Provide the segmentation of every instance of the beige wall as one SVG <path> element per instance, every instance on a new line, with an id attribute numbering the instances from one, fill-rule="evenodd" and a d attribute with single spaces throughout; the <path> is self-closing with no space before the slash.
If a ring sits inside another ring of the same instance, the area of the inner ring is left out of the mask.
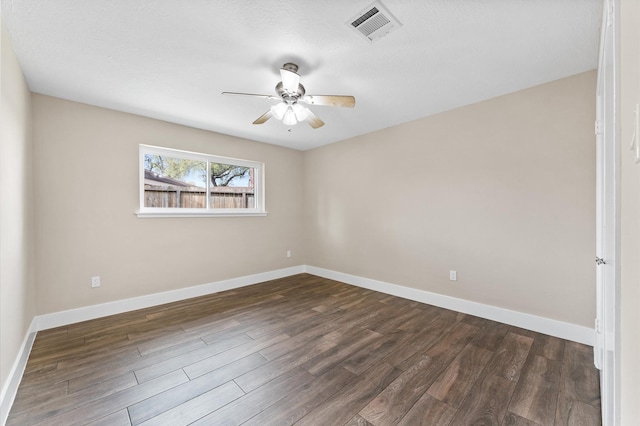
<path id="1" fill-rule="evenodd" d="M 620 300 L 621 336 L 620 349 L 621 373 L 619 377 L 621 413 L 621 425 L 635 425 L 640 417 L 640 224 L 640 164 L 634 163 L 629 146 L 633 132 L 633 112 L 636 104 L 640 103 L 640 4 L 635 0 L 623 0 L 621 6 L 621 101 L 620 115 L 621 129 L 621 186 L 620 258 L 621 276 Z"/>
<path id="2" fill-rule="evenodd" d="M 306 236 L 309 261 L 311 265 L 590 327 L 595 317 L 595 273 L 593 260 L 595 241 L 595 138 L 593 132 L 596 75 L 593 71 L 306 152 L 305 156 Z M 449 269 L 458 271 L 458 282 L 449 281 Z"/>
<path id="3" fill-rule="evenodd" d="M 33 95 L 34 125 L 37 247 L 36 266 L 38 273 L 38 313 L 42 314 L 170 290 L 284 268 L 305 263 L 302 235 L 302 152 L 199 130 L 141 117 L 39 95 Z M 139 202 L 138 169 L 138 144 L 147 144 L 265 162 L 267 217 L 201 218 L 167 218 L 139 219 L 134 214 Z M 95 289 L 90 288 L 90 276 L 101 276 L 102 287 Z M 285 258 L 288 249 L 293 251 L 293 257 Z"/>
<path id="4" fill-rule="evenodd" d="M 10 371 L 36 311 L 35 306 L 34 271 L 33 266 L 33 186 L 31 160 L 32 152 L 30 94 L 4 28 L 0 22 L 1 42 L 0 79 L 0 269 L 0 387 L 4 388 Z"/>

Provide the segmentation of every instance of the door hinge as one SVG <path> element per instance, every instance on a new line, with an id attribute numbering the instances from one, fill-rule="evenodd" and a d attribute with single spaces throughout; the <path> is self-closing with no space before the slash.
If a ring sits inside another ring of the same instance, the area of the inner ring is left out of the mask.
<path id="1" fill-rule="evenodd" d="M 602 129 L 601 128 L 601 121 L 599 120 L 595 120 L 594 125 L 594 133 L 597 135 L 601 134 Z"/>
<path id="2" fill-rule="evenodd" d="M 607 12 L 607 18 L 606 23 L 607 27 L 611 27 L 613 24 L 614 8 L 614 4 L 613 0 L 608 0 L 607 3 L 607 9 L 606 14 Z"/>
<path id="3" fill-rule="evenodd" d="M 595 321 L 595 332 L 599 334 L 601 333 L 601 322 L 599 318 L 596 318 Z"/>

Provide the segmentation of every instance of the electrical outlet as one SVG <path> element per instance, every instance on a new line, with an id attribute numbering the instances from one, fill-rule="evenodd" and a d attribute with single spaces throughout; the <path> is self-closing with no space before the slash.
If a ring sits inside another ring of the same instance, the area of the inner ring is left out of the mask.
<path id="1" fill-rule="evenodd" d="M 450 270 L 449 273 L 449 279 L 452 281 L 457 281 L 457 272 L 453 270 Z"/>
<path id="2" fill-rule="evenodd" d="M 293 255 L 292 254 L 291 250 L 287 250 L 286 254 L 287 258 L 289 258 Z"/>
<path id="3" fill-rule="evenodd" d="M 100 278 L 99 276 L 95 276 L 91 277 L 91 287 L 93 288 L 100 287 L 101 283 Z"/>

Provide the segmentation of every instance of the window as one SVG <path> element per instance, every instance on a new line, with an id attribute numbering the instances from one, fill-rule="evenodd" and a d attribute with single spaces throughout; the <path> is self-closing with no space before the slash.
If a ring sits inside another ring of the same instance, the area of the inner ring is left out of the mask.
<path id="1" fill-rule="evenodd" d="M 263 173 L 264 168 L 262 163 L 145 145 L 140 145 L 140 206 L 137 215 L 141 217 L 182 216 L 266 216 L 264 209 Z"/>

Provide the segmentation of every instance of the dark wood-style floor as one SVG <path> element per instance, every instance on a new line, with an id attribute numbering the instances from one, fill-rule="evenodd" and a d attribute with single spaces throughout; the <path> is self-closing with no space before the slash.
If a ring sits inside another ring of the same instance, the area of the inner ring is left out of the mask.
<path id="1" fill-rule="evenodd" d="M 590 347 L 498 323 L 304 274 L 239 289 L 54 329 L 38 333 L 7 425 L 178 425 L 187 424 L 210 425 L 595 425 L 600 424 L 599 385 Z"/>

